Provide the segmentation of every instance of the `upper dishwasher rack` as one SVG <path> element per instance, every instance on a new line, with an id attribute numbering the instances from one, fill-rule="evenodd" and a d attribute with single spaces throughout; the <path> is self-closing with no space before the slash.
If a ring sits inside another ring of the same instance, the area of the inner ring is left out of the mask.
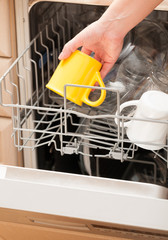
<path id="1" fill-rule="evenodd" d="M 14 144 L 20 151 L 24 148 L 29 148 L 33 149 L 46 144 L 49 145 L 53 144 L 57 150 L 64 154 L 71 154 L 75 153 L 90 156 L 93 154 L 91 150 L 92 149 L 96 157 L 103 157 L 111 158 L 123 161 L 127 159 L 133 159 L 135 153 L 138 149 L 134 144 L 129 141 L 125 134 L 125 129 L 116 125 L 113 118 L 116 117 L 122 122 L 134 117 L 119 116 L 120 94 L 117 90 L 110 88 L 106 88 L 107 92 L 112 92 L 115 97 L 113 107 L 106 109 L 100 107 L 92 108 L 85 105 L 80 107 L 48 90 L 45 86 L 51 77 L 58 63 L 58 56 L 63 46 L 71 37 L 77 29 L 78 23 L 75 22 L 75 18 L 73 18 L 73 24 L 64 16 L 64 8 L 51 18 L 35 38 L 31 41 L 29 45 L 15 61 L 4 75 L 0 78 L 0 104 L 5 107 L 10 107 L 12 115 L 13 125 L 13 134 Z M 153 151 L 153 153 L 164 161 L 168 163 L 168 145 L 167 143 L 161 151 Z M 118 111 L 117 115 L 113 114 Z"/>

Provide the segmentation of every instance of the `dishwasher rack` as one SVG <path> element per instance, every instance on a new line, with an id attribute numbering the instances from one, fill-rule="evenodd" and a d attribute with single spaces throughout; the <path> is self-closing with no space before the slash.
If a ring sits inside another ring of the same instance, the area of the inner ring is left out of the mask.
<path id="1" fill-rule="evenodd" d="M 13 125 L 13 132 L 12 136 L 14 140 L 14 144 L 20 151 L 25 148 L 34 149 L 41 146 L 53 144 L 56 150 L 62 154 L 79 154 L 87 156 L 92 156 L 90 149 L 106 150 L 102 153 L 98 151 L 95 156 L 99 158 L 104 157 L 112 159 L 116 159 L 122 161 L 133 159 L 138 147 L 134 144 L 130 142 L 126 136 L 124 127 L 115 124 L 114 119 L 117 118 L 119 123 L 132 119 L 137 120 L 132 117 L 121 115 L 119 111 L 120 101 L 120 94 L 117 90 L 106 87 L 107 92 L 111 92 L 115 103 L 110 110 L 100 107 L 94 108 L 84 105 L 80 107 L 50 91 L 45 86 L 51 77 L 58 63 L 58 56 L 65 42 L 69 40 L 73 34 L 74 29 L 71 27 L 70 20 L 65 17 L 64 9 L 55 14 L 47 23 L 35 38 L 31 41 L 29 45 L 15 61 L 4 75 L 0 78 L 0 104 L 5 107 L 10 107 L 12 115 Z M 158 157 L 168 164 L 168 141 L 161 151 L 151 151 Z M 157 121 L 167 125 L 168 121 Z M 91 88 L 100 89 L 99 87 L 87 87 Z M 62 15 L 60 19 L 59 13 Z M 76 25 L 75 21 L 72 25 Z M 150 121 L 146 119 L 142 121 Z M 75 87 L 82 87 L 77 85 Z"/>

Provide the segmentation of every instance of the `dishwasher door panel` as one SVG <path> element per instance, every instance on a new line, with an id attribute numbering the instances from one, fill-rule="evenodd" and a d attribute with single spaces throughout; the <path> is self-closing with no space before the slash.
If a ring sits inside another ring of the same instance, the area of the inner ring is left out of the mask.
<path id="1" fill-rule="evenodd" d="M 138 183 L 121 181 L 121 180 L 104 179 L 85 176 L 81 176 L 63 173 L 14 167 L 2 166 L 0 168 L 0 185 L 1 193 L 0 204 L 1 208 L 16 209 L 14 210 L 33 212 L 87 220 L 128 226 L 168 232 L 168 210 L 167 189 L 149 184 Z M 162 195 L 160 194 L 162 190 Z"/>

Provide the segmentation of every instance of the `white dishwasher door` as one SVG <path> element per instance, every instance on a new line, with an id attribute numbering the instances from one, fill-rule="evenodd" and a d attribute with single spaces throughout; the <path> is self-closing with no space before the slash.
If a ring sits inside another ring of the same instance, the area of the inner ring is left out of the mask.
<path id="1" fill-rule="evenodd" d="M 1 195 L 0 200 L 0 220 L 3 220 L 3 214 L 4 209 L 11 211 L 12 210 L 23 211 L 29 213 L 36 213 L 53 216 L 66 217 L 94 224 L 94 226 L 100 226 L 95 224 L 101 222 L 104 226 L 111 224 L 125 228 L 138 229 L 140 230 L 161 233 L 168 236 L 168 192 L 166 188 L 150 184 L 128 182 L 120 180 L 115 180 L 68 174 L 56 172 L 21 168 L 17 167 L 12 167 L 1 165 L 0 168 L 0 191 Z M 31 223 L 46 224 L 52 225 L 52 222 L 45 222 L 45 220 L 41 220 L 36 217 L 32 217 L 27 214 L 27 218 Z"/>

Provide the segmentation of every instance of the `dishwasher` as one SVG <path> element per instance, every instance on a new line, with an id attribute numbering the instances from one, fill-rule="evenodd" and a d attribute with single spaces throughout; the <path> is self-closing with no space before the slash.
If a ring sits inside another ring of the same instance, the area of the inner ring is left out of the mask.
<path id="1" fill-rule="evenodd" d="M 168 65 L 168 18 L 167 7 L 161 7 L 154 11 L 145 19 L 127 34 L 124 40 L 124 44 L 119 58 L 114 66 L 104 79 L 107 95 L 104 103 L 95 108 L 84 105 L 80 107 L 47 89 L 46 85 L 54 72 L 59 62 L 58 57 L 64 44 L 84 28 L 100 17 L 108 7 L 110 1 L 50 1 L 29 1 L 15 0 L 18 57 L 7 71 L 0 79 L 0 102 L 2 106 L 9 107 L 12 113 L 13 129 L 12 137 L 14 145 L 23 155 L 24 167 L 15 167 L 4 165 L 0 165 L 0 188 L 1 192 L 0 203 L 1 220 L 12 221 L 12 216 L 20 216 L 15 222 L 31 225 L 87 234 L 94 238 L 94 236 L 102 236 L 102 239 L 149 239 L 168 239 L 168 138 L 164 146 L 158 150 L 146 150 L 138 147 L 127 138 L 124 127 L 120 127 L 115 123 L 116 113 L 121 103 L 130 99 L 130 96 L 138 100 L 141 93 L 137 87 L 133 97 L 128 89 L 124 94 L 114 83 L 118 73 L 122 70 L 123 65 L 135 48 L 146 48 L 146 39 L 156 39 L 158 46 L 152 46 L 150 50 L 156 67 L 164 61 L 165 69 Z M 143 68 L 142 85 L 143 89 L 152 88 L 151 81 L 155 81 L 155 76 L 147 73 Z M 99 93 L 98 88 L 90 93 L 90 98 L 94 99 Z M 123 114 L 118 117 L 123 121 L 135 118 L 131 115 L 129 119 Z M 144 64 L 142 57 L 140 65 L 134 65 L 134 70 Z M 83 236 L 75 239 L 91 239 Z M 137 79 L 142 72 L 135 73 Z M 168 120 L 160 123 L 168 125 Z M 168 93 L 165 85 L 162 90 Z M 130 113 L 135 110 L 131 108 Z"/>

